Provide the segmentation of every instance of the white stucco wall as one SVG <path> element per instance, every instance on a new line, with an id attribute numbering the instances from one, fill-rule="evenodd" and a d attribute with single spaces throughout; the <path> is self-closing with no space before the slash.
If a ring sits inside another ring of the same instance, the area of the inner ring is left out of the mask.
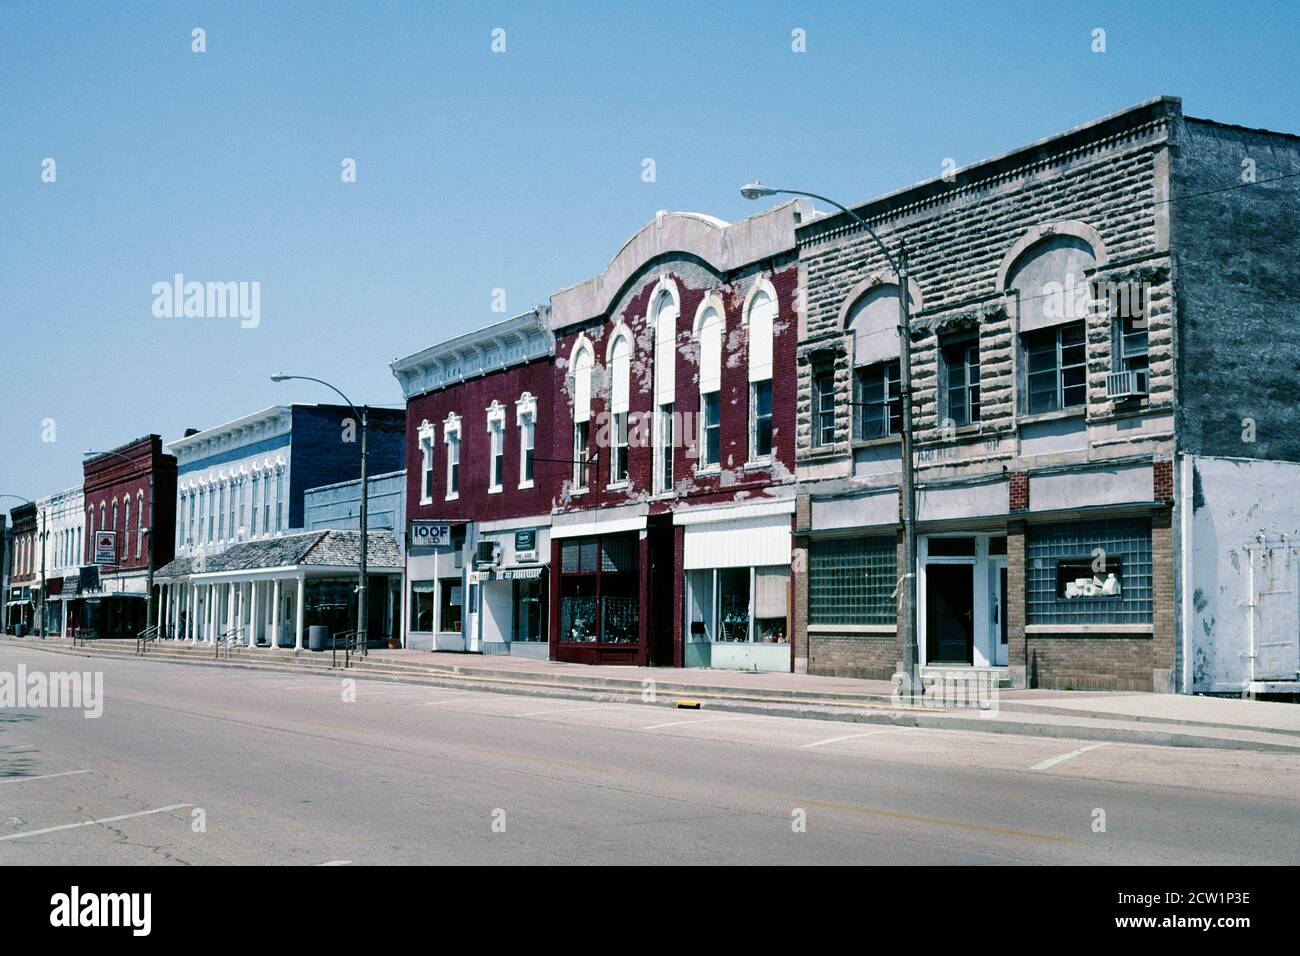
<path id="1" fill-rule="evenodd" d="M 1273 590 L 1286 592 L 1265 597 L 1255 621 L 1258 643 L 1295 641 L 1294 650 L 1286 647 L 1257 648 L 1257 654 L 1277 655 L 1300 651 L 1300 540 L 1300 464 L 1242 459 L 1191 457 L 1182 460 L 1181 526 L 1184 537 L 1182 611 L 1186 675 L 1192 692 L 1229 692 L 1241 690 L 1249 675 L 1250 603 L 1260 603 L 1260 594 L 1251 595 L 1250 578 L 1251 548 L 1255 553 L 1257 580 L 1264 582 L 1258 536 L 1262 535 L 1274 563 Z"/>

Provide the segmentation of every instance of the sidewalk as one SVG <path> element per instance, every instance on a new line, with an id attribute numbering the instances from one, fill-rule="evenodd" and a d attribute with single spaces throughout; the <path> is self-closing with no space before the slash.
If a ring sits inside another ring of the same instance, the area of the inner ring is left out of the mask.
<path id="1" fill-rule="evenodd" d="M 673 707 L 684 697 L 706 709 L 818 719 L 1160 745 L 1262 750 L 1300 754 L 1300 706 L 1284 703 L 1175 695 L 999 689 L 993 711 L 932 706 L 907 707 L 891 701 L 891 682 L 780 673 L 579 665 L 514 657 L 381 649 L 355 662 L 346 675 L 362 678 L 560 698 L 656 703 Z M 236 648 L 229 659 L 215 659 L 212 648 L 163 641 L 139 661 L 343 675 L 330 667 L 331 654 L 280 650 Z M 134 641 L 99 641 L 81 649 L 62 639 L 6 638 L 1 644 L 68 654 L 134 658 Z"/>

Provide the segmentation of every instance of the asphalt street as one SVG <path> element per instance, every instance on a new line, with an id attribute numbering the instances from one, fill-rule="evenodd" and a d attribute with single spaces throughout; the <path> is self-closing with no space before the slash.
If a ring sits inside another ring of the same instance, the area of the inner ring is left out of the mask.
<path id="1" fill-rule="evenodd" d="M 0 709 L 0 864 L 998 864 L 1297 864 L 1300 860 L 1300 756 L 1170 748 L 679 710 L 659 704 L 596 703 L 398 684 L 334 674 L 289 675 L 146 661 L 78 658 L 0 643 L 0 672 L 94 670 L 103 672 L 103 715 L 89 720 L 77 709 Z"/>

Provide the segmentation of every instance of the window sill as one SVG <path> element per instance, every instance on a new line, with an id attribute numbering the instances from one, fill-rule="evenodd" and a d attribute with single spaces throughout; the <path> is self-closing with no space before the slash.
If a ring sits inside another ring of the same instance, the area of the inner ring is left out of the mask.
<path id="1" fill-rule="evenodd" d="M 1088 624 L 1046 624 L 1026 625 L 1025 634 L 1031 636 L 1060 636 L 1065 637 L 1095 635 L 1135 636 L 1153 636 L 1155 627 L 1151 624 L 1106 624 L 1090 623 Z"/>
<path id="2" fill-rule="evenodd" d="M 1081 406 L 1047 412 L 1019 415 L 1016 420 L 1018 425 L 1057 421 L 1074 418 L 1082 419 L 1086 417 L 1086 406 Z"/>
<path id="3" fill-rule="evenodd" d="M 503 491 L 503 487 L 498 485 L 499 486 L 490 486 L 487 491 L 488 494 L 498 494 Z"/>
<path id="4" fill-rule="evenodd" d="M 766 470 L 772 468 L 775 462 L 775 455 L 770 455 L 748 461 L 743 465 L 743 469 L 747 471 Z"/>
<path id="5" fill-rule="evenodd" d="M 901 435 L 893 434 L 872 439 L 856 439 L 852 441 L 851 446 L 854 451 L 889 446 L 901 446 Z"/>
<path id="6" fill-rule="evenodd" d="M 521 490 L 529 489 L 534 487 L 534 483 L 531 479 L 527 481 L 523 481 L 518 484 L 518 489 Z"/>
<path id="7" fill-rule="evenodd" d="M 421 497 L 420 502 L 419 500 L 420 505 L 429 505 L 433 503 L 432 497 Z"/>
<path id="8" fill-rule="evenodd" d="M 453 494 L 450 494 L 446 496 L 444 500 L 451 501 L 458 500 L 459 496 L 458 492 Z"/>
<path id="9" fill-rule="evenodd" d="M 693 473 L 698 476 L 720 474 L 722 470 L 720 464 L 711 464 L 703 466 L 697 466 L 693 469 Z"/>
<path id="10" fill-rule="evenodd" d="M 572 489 L 569 493 L 571 497 L 576 497 L 583 496 L 589 493 L 590 489 L 589 487 L 583 487 L 581 488 Z"/>
<path id="11" fill-rule="evenodd" d="M 626 490 L 630 488 L 630 480 L 622 480 L 622 481 L 606 484 L 606 491 L 615 491 Z"/>

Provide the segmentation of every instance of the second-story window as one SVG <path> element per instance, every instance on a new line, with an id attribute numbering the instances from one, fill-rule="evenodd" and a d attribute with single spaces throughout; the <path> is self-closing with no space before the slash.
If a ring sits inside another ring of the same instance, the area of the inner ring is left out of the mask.
<path id="1" fill-rule="evenodd" d="M 532 488 L 534 479 L 535 434 L 536 430 L 537 408 L 536 398 L 529 392 L 525 391 L 516 402 L 516 421 L 519 429 L 520 447 L 520 466 L 518 488 Z"/>
<path id="2" fill-rule="evenodd" d="M 1029 415 L 1083 406 L 1086 402 L 1085 324 L 1079 322 L 1053 328 L 1043 329 L 1022 335 L 1027 361 L 1027 398 L 1025 407 Z"/>
<path id="3" fill-rule="evenodd" d="M 611 380 L 610 403 L 610 464 L 609 485 L 625 484 L 629 478 L 628 457 L 628 419 L 630 404 L 631 338 L 625 329 L 618 328 L 611 339 L 607 357 Z"/>
<path id="4" fill-rule="evenodd" d="M 591 398 L 591 384 L 593 357 L 590 345 L 584 337 L 580 337 L 571 354 L 573 410 L 572 483 L 574 491 L 583 492 L 589 488 L 589 441 Z"/>
<path id="5" fill-rule="evenodd" d="M 271 474 L 268 472 L 263 475 L 263 504 L 262 525 L 263 533 L 267 534 L 271 532 L 271 496 L 272 491 L 271 478 Z"/>
<path id="6" fill-rule="evenodd" d="M 284 473 L 282 468 L 278 468 L 276 472 L 276 512 L 275 527 L 277 531 L 282 530 L 284 525 L 284 513 L 283 478 Z"/>
<path id="7" fill-rule="evenodd" d="M 855 381 L 857 395 L 856 400 L 857 439 L 866 441 L 898 434 L 901 430 L 900 362 L 896 360 L 856 368 Z"/>
<path id="8" fill-rule="evenodd" d="M 418 436 L 421 465 L 420 499 L 422 504 L 432 503 L 434 426 L 426 420 L 420 424 Z"/>
<path id="9" fill-rule="evenodd" d="M 447 449 L 446 500 L 452 500 L 459 497 L 459 485 L 461 441 L 461 419 L 454 413 L 450 413 L 444 423 L 444 439 Z"/>
<path id="10" fill-rule="evenodd" d="M 754 461 L 769 458 L 772 453 L 773 426 L 772 413 L 772 377 L 773 327 L 777 309 L 776 301 L 769 287 L 758 289 L 752 298 L 747 315 L 749 362 L 750 404 L 750 437 L 749 460 Z"/>
<path id="11" fill-rule="evenodd" d="M 823 365 L 814 370 L 812 382 L 812 442 L 814 447 L 827 447 L 834 444 L 835 436 L 835 375 L 833 366 Z"/>
<path id="12" fill-rule="evenodd" d="M 259 488 L 261 484 L 259 475 L 252 475 L 251 486 L 251 498 L 250 502 L 251 520 L 251 527 L 250 534 L 254 536 L 258 533 L 258 526 L 259 500 L 258 496 Z"/>
<path id="13" fill-rule="evenodd" d="M 143 493 L 137 493 L 137 528 L 136 557 L 139 558 L 142 556 L 145 527 L 144 502 Z M 152 515 L 149 520 L 152 521 Z"/>
<path id="14" fill-rule="evenodd" d="M 489 459 L 489 493 L 497 493 L 502 491 L 503 485 L 504 433 L 504 419 L 492 419 L 490 411 L 489 419 L 490 454 Z"/>
<path id="15" fill-rule="evenodd" d="M 655 442 L 654 459 L 654 491 L 661 494 L 673 489 L 673 464 L 676 430 L 674 426 L 676 347 L 677 323 L 679 316 L 675 285 L 669 279 L 663 279 L 661 288 L 654 297 L 649 317 L 654 329 L 653 399 L 655 412 L 654 427 Z"/>
<path id="16" fill-rule="evenodd" d="M 948 344 L 941 349 L 941 391 L 944 399 L 943 418 L 958 427 L 980 422 L 980 364 L 978 342 L 976 338 L 964 338 L 959 341 Z"/>
<path id="17" fill-rule="evenodd" d="M 699 468 L 719 467 L 721 459 L 721 357 L 724 323 L 720 303 L 711 298 L 706 298 L 697 317 L 695 334 L 699 344 L 699 385 L 700 393 Z"/>

